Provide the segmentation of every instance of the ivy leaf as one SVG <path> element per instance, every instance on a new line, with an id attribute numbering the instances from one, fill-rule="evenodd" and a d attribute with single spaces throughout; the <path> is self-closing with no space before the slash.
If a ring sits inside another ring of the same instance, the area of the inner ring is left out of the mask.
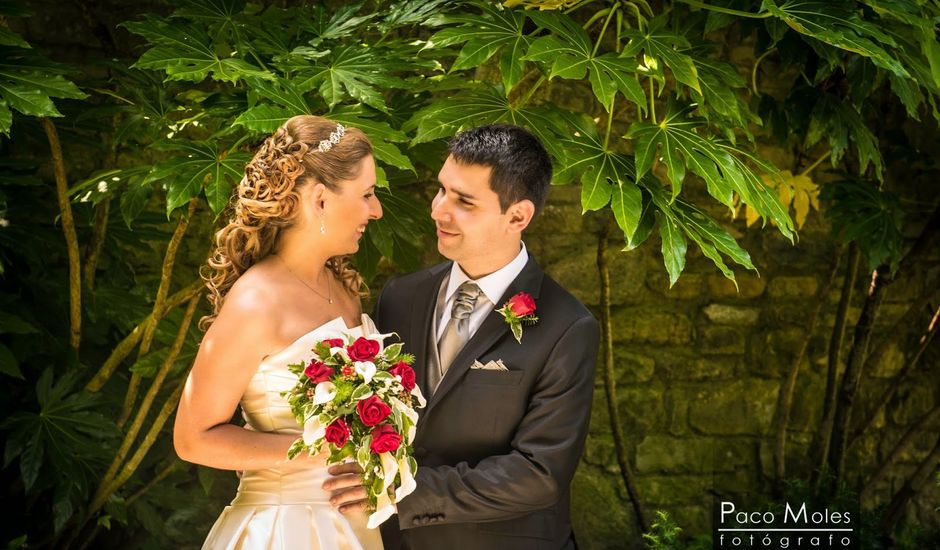
<path id="1" fill-rule="evenodd" d="M 901 230 L 903 222 L 903 210 L 899 200 L 894 194 L 880 190 L 879 182 L 858 178 L 853 178 L 826 184 L 822 189 L 820 198 L 831 202 L 825 213 L 832 223 L 833 231 L 840 240 L 846 243 L 855 241 L 867 259 L 869 270 L 873 270 L 883 264 L 890 264 L 892 273 L 896 271 L 900 260 L 903 241 Z"/>
<path id="2" fill-rule="evenodd" d="M 664 65 L 669 68 L 677 81 L 702 95 L 702 90 L 699 83 L 698 72 L 691 56 L 683 52 L 690 49 L 690 44 L 686 38 L 678 34 L 670 32 L 664 29 L 668 21 L 667 17 L 660 15 L 651 20 L 647 29 L 643 33 L 638 29 L 627 29 L 622 32 L 621 36 L 630 40 L 621 54 L 625 57 L 636 57 L 641 51 L 646 56 L 656 60 L 657 65 Z"/>
<path id="3" fill-rule="evenodd" d="M 901 77 L 909 77 L 909 74 L 901 64 L 879 44 L 895 46 L 895 41 L 874 24 L 863 20 L 853 8 L 834 2 L 823 2 L 812 0 L 787 0 L 781 3 L 777 0 L 763 0 L 763 7 L 798 33 L 814 38 L 839 49 L 855 52 L 871 59 L 873 63 Z"/>
<path id="4" fill-rule="evenodd" d="M 452 15 L 442 18 L 442 22 L 451 23 L 461 23 L 461 26 L 445 28 L 432 35 L 428 42 L 428 48 L 443 48 L 464 43 L 450 70 L 454 71 L 477 67 L 485 62 L 502 49 L 503 53 L 500 57 L 500 67 L 504 90 L 508 93 L 521 80 L 524 70 L 523 54 L 532 42 L 532 38 L 524 33 L 525 17 L 520 11 L 501 9 L 488 3 L 474 3 L 483 13 L 479 15 Z"/>
<path id="5" fill-rule="evenodd" d="M 242 152 L 227 153 L 218 149 L 219 143 L 212 141 L 193 141 L 180 139 L 157 141 L 153 146 L 156 150 L 177 151 L 183 154 L 156 164 L 143 181 L 147 183 L 164 180 L 167 188 L 167 216 L 204 190 L 209 206 L 216 215 L 225 207 L 230 196 L 233 183 L 241 179 L 245 165 L 250 159 L 250 154 Z"/>
<path id="6" fill-rule="evenodd" d="M 531 45 L 525 59 L 541 62 L 549 66 L 549 78 L 559 77 L 567 79 L 582 80 L 586 72 L 595 96 L 609 113 L 612 108 L 618 90 L 629 100 L 637 105 L 641 112 L 646 112 L 646 96 L 636 78 L 637 66 L 635 60 L 609 53 L 597 56 L 587 33 L 568 16 L 541 12 L 531 12 L 527 15 L 541 27 L 551 30 L 554 34 L 536 39 Z"/>
<path id="7" fill-rule="evenodd" d="M 165 71 L 168 80 L 184 80 L 198 83 L 209 77 L 215 80 L 234 83 L 248 77 L 271 78 L 270 74 L 237 57 L 221 57 L 216 54 L 211 38 L 202 28 L 190 22 L 180 21 L 169 22 L 153 15 L 146 17 L 143 21 L 129 22 L 121 24 L 131 32 L 144 37 L 153 47 L 145 52 L 132 67 Z"/>

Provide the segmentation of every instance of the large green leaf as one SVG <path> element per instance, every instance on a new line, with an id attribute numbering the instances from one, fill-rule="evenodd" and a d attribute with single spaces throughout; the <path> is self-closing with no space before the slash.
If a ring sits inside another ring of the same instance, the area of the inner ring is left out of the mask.
<path id="1" fill-rule="evenodd" d="M 809 127 L 804 138 L 805 147 L 809 148 L 825 138 L 832 150 L 831 156 L 833 165 L 842 157 L 849 146 L 850 141 L 855 145 L 859 164 L 859 171 L 864 174 L 870 163 L 874 168 L 875 176 L 880 180 L 883 176 L 884 165 L 876 138 L 859 113 L 853 105 L 832 94 L 821 94 L 812 111 Z"/>
<path id="2" fill-rule="evenodd" d="M 856 242 L 868 261 L 868 269 L 873 270 L 880 265 L 889 264 L 892 272 L 896 271 L 900 260 L 903 241 L 902 232 L 904 213 L 897 196 L 881 189 L 878 182 L 859 178 L 848 178 L 822 186 L 820 200 L 831 201 L 825 210 L 826 216 L 831 220 L 833 231 L 842 242 Z"/>
<path id="3" fill-rule="evenodd" d="M 178 152 L 182 154 L 156 164 L 144 180 L 145 183 L 160 181 L 165 185 L 167 192 L 167 215 L 184 204 L 204 190 L 207 201 L 213 212 L 217 214 L 223 210 L 229 200 L 233 184 L 241 179 L 245 164 L 252 158 L 248 153 L 240 152 L 230 153 L 219 149 L 219 144 L 212 141 L 193 141 L 181 139 L 159 141 L 153 145 L 154 149 Z"/>
<path id="4" fill-rule="evenodd" d="M 444 28 L 433 35 L 428 41 L 427 48 L 440 48 L 464 44 L 451 67 L 451 71 L 474 68 L 482 64 L 502 49 L 500 60 L 500 68 L 504 90 L 508 94 L 521 79 L 524 71 L 524 53 L 528 48 L 532 40 L 523 30 L 526 20 L 521 11 L 504 9 L 490 3 L 477 2 L 473 4 L 483 12 L 479 15 L 453 15 L 440 18 L 439 23 L 462 24 L 458 26 Z"/>
<path id="5" fill-rule="evenodd" d="M 669 31 L 665 28 L 668 22 L 666 16 L 658 16 L 650 21 L 649 26 L 643 31 L 636 29 L 625 29 L 621 36 L 630 40 L 621 54 L 626 57 L 634 57 L 643 52 L 644 56 L 651 59 L 661 71 L 661 65 L 668 67 L 677 81 L 702 95 L 702 90 L 699 82 L 698 71 L 691 56 L 686 53 L 690 48 L 688 40 L 681 35 Z M 643 64 L 650 68 L 651 62 L 647 59 Z"/>
<path id="6" fill-rule="evenodd" d="M 403 80 L 389 75 L 389 65 L 375 49 L 360 45 L 342 45 L 336 47 L 329 55 L 317 60 L 310 69 L 300 72 L 297 76 L 297 89 L 304 92 L 316 88 L 325 101 L 331 108 L 348 98 L 358 101 L 384 112 L 388 111 L 381 89 L 406 87 L 407 83 Z"/>
<path id="7" fill-rule="evenodd" d="M 360 106 L 342 106 L 331 111 L 327 115 L 330 119 L 361 130 L 369 137 L 376 159 L 384 163 L 400 169 L 415 172 L 415 169 L 409 157 L 402 153 L 396 143 L 404 143 L 408 141 L 407 135 L 402 131 L 394 129 L 387 123 L 377 119 L 374 113 Z"/>
<path id="8" fill-rule="evenodd" d="M 687 168 L 705 181 L 709 194 L 733 210 L 735 193 L 739 194 L 744 202 L 751 205 L 760 215 L 773 220 L 783 234 L 792 240 L 792 220 L 777 198 L 763 183 L 759 175 L 738 157 L 758 160 L 753 155 L 733 145 L 711 137 L 704 137 L 699 133 L 707 129 L 703 121 L 688 117 L 689 108 L 681 109 L 674 103 L 668 109 L 662 121 L 658 124 L 643 122 L 634 123 L 626 137 L 635 140 L 636 172 L 638 180 L 650 171 L 657 157 L 665 164 L 672 189 L 672 200 L 679 196 Z M 776 172 L 771 166 L 762 162 L 757 165 L 765 171 Z"/>
<path id="9" fill-rule="evenodd" d="M 851 51 L 870 58 L 877 65 L 902 77 L 910 76 L 904 67 L 882 46 L 894 46 L 896 42 L 876 25 L 862 19 L 852 3 L 842 2 L 823 2 L 815 0 L 763 0 L 763 7 L 769 12 L 799 33 L 814 38 L 839 49 Z"/>
<path id="10" fill-rule="evenodd" d="M 63 77 L 70 70 L 63 66 L 50 62 L 34 50 L 0 45 L 0 133 L 8 134 L 12 123 L 11 109 L 32 116 L 47 116 L 56 117 L 61 116 L 51 98 L 62 98 L 83 99 L 88 96 L 74 84 Z"/>
<path id="11" fill-rule="evenodd" d="M 527 15 L 539 26 L 550 30 L 553 34 L 536 39 L 531 45 L 525 58 L 546 64 L 549 68 L 549 78 L 559 77 L 581 81 L 587 73 L 594 94 L 607 111 L 611 110 L 618 90 L 627 99 L 636 104 L 642 113 L 646 110 L 646 96 L 636 77 L 637 67 L 635 60 L 610 53 L 596 55 L 588 34 L 568 16 L 543 12 L 531 12 Z"/>
<path id="12" fill-rule="evenodd" d="M 167 74 L 167 79 L 200 82 L 209 77 L 215 80 L 234 83 L 248 77 L 270 78 L 271 74 L 237 57 L 217 54 L 211 38 L 200 26 L 186 21 L 169 21 L 150 15 L 141 21 L 129 22 L 123 24 L 128 30 L 145 38 L 152 45 L 132 67 L 161 70 Z"/>
<path id="13" fill-rule="evenodd" d="M 434 100 L 427 106 L 417 112 L 402 126 L 402 130 L 409 133 L 414 132 L 413 145 L 452 136 L 456 133 L 470 127 L 491 123 L 508 123 L 525 126 L 539 137 L 550 152 L 558 156 L 559 152 L 554 138 L 558 133 L 566 130 L 564 121 L 560 118 L 558 110 L 550 107 L 518 107 L 511 104 L 499 89 L 483 85 L 471 85 L 461 92 Z"/>

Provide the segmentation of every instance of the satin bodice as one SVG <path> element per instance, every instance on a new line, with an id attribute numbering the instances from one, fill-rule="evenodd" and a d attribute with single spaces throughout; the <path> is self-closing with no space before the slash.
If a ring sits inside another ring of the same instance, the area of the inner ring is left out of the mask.
<path id="1" fill-rule="evenodd" d="M 286 467 L 243 471 L 236 496 L 217 521 L 205 542 L 204 549 L 249 550 L 275 548 L 292 548 L 370 550 L 383 548 L 378 529 L 366 529 L 367 512 L 342 515 L 329 505 L 330 493 L 322 488 L 323 482 L 330 476 L 326 467 L 306 468 L 290 465 Z M 348 328 L 341 316 L 308 332 L 283 349 L 264 358 L 249 382 L 240 402 L 247 429 L 264 432 L 302 435 L 302 427 L 294 417 L 283 393 L 292 390 L 299 378 L 288 369 L 289 364 L 309 361 L 314 355 L 312 349 L 318 341 L 350 335 L 354 338 L 374 333 L 375 327 L 368 315 L 361 315 L 361 326 Z"/>

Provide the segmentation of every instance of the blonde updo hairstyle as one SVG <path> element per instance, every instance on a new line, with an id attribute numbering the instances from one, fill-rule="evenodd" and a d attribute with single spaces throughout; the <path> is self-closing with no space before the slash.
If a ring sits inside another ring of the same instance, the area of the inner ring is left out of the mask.
<path id="1" fill-rule="evenodd" d="M 309 183 L 321 183 L 334 192 L 340 192 L 340 181 L 357 178 L 362 159 L 372 154 L 372 146 L 363 132 L 355 128 L 346 127 L 344 136 L 327 151 L 319 151 L 317 147 L 321 140 L 328 140 L 337 127 L 336 123 L 318 116 L 302 115 L 291 118 L 263 143 L 245 168 L 245 173 L 232 200 L 230 222 L 215 234 L 215 248 L 204 267 L 202 276 L 209 291 L 208 298 L 213 307 L 213 313 L 200 319 L 199 328 L 206 331 L 218 314 L 227 293 L 238 278 L 253 265 L 273 252 L 280 232 L 295 223 L 299 210 L 301 187 Z M 350 264 L 347 255 L 328 259 L 327 266 L 350 292 L 362 295 L 365 286 L 359 274 Z"/>

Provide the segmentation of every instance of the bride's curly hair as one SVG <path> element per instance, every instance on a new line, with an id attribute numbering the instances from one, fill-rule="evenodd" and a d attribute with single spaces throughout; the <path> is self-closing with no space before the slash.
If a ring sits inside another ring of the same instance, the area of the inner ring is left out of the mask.
<path id="1" fill-rule="evenodd" d="M 372 146 L 362 130 L 346 127 L 343 137 L 326 152 L 316 149 L 321 140 L 328 140 L 337 127 L 336 123 L 318 116 L 300 115 L 291 118 L 263 143 L 245 168 L 245 172 L 229 207 L 231 214 L 228 224 L 215 234 L 215 248 L 200 273 L 209 291 L 208 298 L 213 307 L 212 314 L 200 319 L 199 328 L 206 331 L 219 313 L 227 293 L 238 278 L 253 265 L 272 252 L 281 230 L 295 223 L 300 202 L 299 187 L 313 180 L 338 193 L 341 181 L 357 178 L 361 160 L 372 153 Z M 349 262 L 348 255 L 328 259 L 327 266 L 350 292 L 362 295 L 365 288 L 362 278 Z"/>

